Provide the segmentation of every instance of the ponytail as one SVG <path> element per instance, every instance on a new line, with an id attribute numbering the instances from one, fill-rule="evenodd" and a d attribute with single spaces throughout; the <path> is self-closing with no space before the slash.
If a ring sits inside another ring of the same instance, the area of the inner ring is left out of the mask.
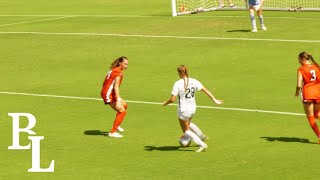
<path id="1" fill-rule="evenodd" d="M 110 66 L 110 69 L 114 68 L 119 66 L 121 62 L 122 63 L 124 60 L 128 60 L 128 58 L 124 56 L 122 56 L 118 58 L 113 61 Z"/>
<path id="2" fill-rule="evenodd" d="M 315 60 L 312 55 L 306 52 L 301 52 L 298 56 L 299 60 L 303 59 L 307 60 L 311 60 L 314 65 L 316 65 L 320 70 L 320 66 L 319 65 Z"/>
<path id="3" fill-rule="evenodd" d="M 312 55 L 308 54 L 309 60 L 310 58 L 313 63 L 314 64 L 319 68 L 320 68 L 319 64 L 316 62 Z"/>
<path id="4" fill-rule="evenodd" d="M 186 91 L 189 84 L 189 78 L 187 66 L 183 65 L 180 65 L 177 70 L 179 71 L 177 72 L 183 76 L 184 83 L 184 87 L 185 91 Z"/>

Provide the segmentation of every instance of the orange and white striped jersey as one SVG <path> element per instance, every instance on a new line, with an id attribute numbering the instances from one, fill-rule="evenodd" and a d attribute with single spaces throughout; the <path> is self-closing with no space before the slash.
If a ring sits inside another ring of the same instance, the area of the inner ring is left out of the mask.
<path id="1" fill-rule="evenodd" d="M 121 69 L 118 67 L 114 67 L 116 68 L 112 68 L 107 74 L 105 78 L 101 92 L 101 96 L 106 104 L 113 103 L 111 102 L 116 102 L 118 97 L 116 97 L 114 89 L 115 79 L 118 75 L 119 76 L 121 77 L 119 86 L 120 86 L 123 78 L 123 74 Z"/>
<path id="2" fill-rule="evenodd" d="M 320 100 L 320 72 L 319 68 L 315 65 L 314 64 L 310 64 L 308 65 L 304 65 L 299 68 L 298 71 L 302 74 L 303 78 L 303 82 L 304 84 L 302 90 L 303 101 L 310 100 Z"/>

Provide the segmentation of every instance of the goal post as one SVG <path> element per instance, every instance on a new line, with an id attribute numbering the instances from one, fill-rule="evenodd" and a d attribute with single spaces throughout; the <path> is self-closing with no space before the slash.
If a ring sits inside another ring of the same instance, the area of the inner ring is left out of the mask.
<path id="1" fill-rule="evenodd" d="M 232 3 L 230 7 L 229 0 L 172 0 L 172 16 L 176 16 L 180 15 L 197 13 L 202 12 L 218 10 L 245 10 L 248 6 L 246 0 L 231 0 Z M 264 10 L 287 11 L 320 11 L 320 0 L 265 0 L 263 6 Z"/>

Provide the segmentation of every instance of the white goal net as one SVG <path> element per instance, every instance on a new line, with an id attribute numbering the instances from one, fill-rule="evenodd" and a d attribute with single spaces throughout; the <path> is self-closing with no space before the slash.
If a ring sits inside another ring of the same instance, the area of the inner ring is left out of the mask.
<path id="1" fill-rule="evenodd" d="M 196 13 L 209 11 L 216 10 L 242 10 L 247 9 L 247 4 L 245 0 L 231 0 L 232 4 L 229 4 L 229 0 L 172 0 L 172 15 L 174 16 L 186 14 Z M 263 6 L 263 10 L 272 10 L 293 11 L 320 11 L 320 0 L 265 0 Z"/>

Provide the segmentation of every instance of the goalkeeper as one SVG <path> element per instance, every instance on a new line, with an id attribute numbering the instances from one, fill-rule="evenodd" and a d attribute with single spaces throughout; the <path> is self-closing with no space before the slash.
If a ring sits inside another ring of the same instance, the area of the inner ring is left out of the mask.
<path id="1" fill-rule="evenodd" d="M 257 32 L 256 20 L 255 19 L 254 11 L 257 11 L 257 15 L 258 15 L 261 26 L 262 31 L 263 30 L 267 30 L 266 25 L 265 27 L 262 13 L 262 7 L 264 0 L 248 0 L 249 6 L 249 10 L 250 16 L 252 27 L 253 28 L 251 32 Z"/>

